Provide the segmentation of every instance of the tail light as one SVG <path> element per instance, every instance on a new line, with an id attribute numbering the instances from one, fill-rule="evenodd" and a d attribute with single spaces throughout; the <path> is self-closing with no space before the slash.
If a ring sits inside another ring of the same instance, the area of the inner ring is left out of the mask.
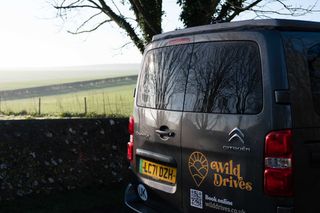
<path id="1" fill-rule="evenodd" d="M 130 135 L 133 135 L 134 131 L 134 117 L 132 116 L 130 116 L 129 121 L 128 127 L 128 131 Z"/>
<path id="2" fill-rule="evenodd" d="M 275 131 L 268 134 L 265 139 L 265 159 L 264 182 L 264 190 L 266 194 L 273 196 L 293 196 L 293 180 L 292 159 L 292 155 L 293 151 L 292 146 L 292 130 L 283 130 L 281 131 Z"/>
<path id="3" fill-rule="evenodd" d="M 134 138 L 133 133 L 134 135 L 134 117 L 132 116 L 130 116 L 129 121 L 128 127 L 128 131 L 130 135 L 130 139 L 127 145 L 127 159 L 131 162 L 133 159 L 133 152 Z"/>

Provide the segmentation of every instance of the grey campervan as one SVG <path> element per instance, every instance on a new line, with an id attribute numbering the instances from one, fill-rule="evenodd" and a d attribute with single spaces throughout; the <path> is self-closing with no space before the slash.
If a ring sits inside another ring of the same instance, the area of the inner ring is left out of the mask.
<path id="1" fill-rule="evenodd" d="M 318 205 L 320 186 L 320 23 L 289 20 L 254 20 L 202 26 L 170 32 L 155 36 L 152 42 L 146 49 L 135 93 L 134 111 L 129 123 L 130 141 L 128 145 L 128 156 L 132 177 L 125 194 L 125 203 L 129 208 L 138 212 L 202 212 L 267 213 L 320 212 L 320 205 Z"/>

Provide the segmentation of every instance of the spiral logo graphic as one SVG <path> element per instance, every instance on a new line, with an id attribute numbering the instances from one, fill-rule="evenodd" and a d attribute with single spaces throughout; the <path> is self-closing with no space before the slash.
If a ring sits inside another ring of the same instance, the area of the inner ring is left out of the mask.
<path id="1" fill-rule="evenodd" d="M 206 177 L 208 173 L 208 161 L 204 155 L 200 152 L 193 152 L 189 157 L 188 166 L 189 164 L 189 170 L 192 177 L 197 186 L 199 187 Z"/>

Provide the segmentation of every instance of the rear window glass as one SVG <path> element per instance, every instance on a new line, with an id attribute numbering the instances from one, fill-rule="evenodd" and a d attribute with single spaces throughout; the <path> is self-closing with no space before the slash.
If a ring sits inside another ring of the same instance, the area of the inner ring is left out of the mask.
<path id="1" fill-rule="evenodd" d="M 185 111 L 210 113 L 251 114 L 258 114 L 262 109 L 262 88 L 261 69 L 259 51 L 257 44 L 253 42 L 245 41 L 235 41 L 233 42 L 212 42 L 195 44 L 192 57 L 186 91 L 185 104 Z"/>
<path id="2" fill-rule="evenodd" d="M 192 46 L 187 44 L 185 45 L 171 46 L 152 50 L 147 53 L 145 57 L 138 87 L 137 100 L 137 105 L 140 106 L 149 108 L 181 111 L 183 108 L 183 103 L 186 81 L 188 70 L 188 66 L 190 62 Z"/>
<path id="3" fill-rule="evenodd" d="M 307 54 L 308 66 L 310 75 L 311 87 L 312 94 L 314 107 L 316 112 L 319 114 L 320 114 L 320 43 L 319 43 L 315 45 L 314 45 L 308 49 Z"/>

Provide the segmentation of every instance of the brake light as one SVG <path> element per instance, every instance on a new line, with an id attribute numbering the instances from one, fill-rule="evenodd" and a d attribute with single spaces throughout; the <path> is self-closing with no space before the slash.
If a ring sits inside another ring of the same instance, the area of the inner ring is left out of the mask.
<path id="1" fill-rule="evenodd" d="M 133 137 L 134 131 L 134 117 L 132 116 L 130 116 L 129 121 L 128 127 L 128 131 L 130 135 L 130 139 L 127 145 L 127 159 L 131 162 L 133 159 L 133 153 L 134 139 L 134 135 Z"/>
<path id="2" fill-rule="evenodd" d="M 174 45 L 181 44 L 190 43 L 191 41 L 191 39 L 189 38 L 176 38 L 178 39 L 173 39 L 169 41 L 169 45 Z"/>
<path id="3" fill-rule="evenodd" d="M 281 130 L 283 131 L 278 131 L 269 133 L 266 137 L 265 148 L 266 155 L 270 156 L 271 157 L 287 157 L 291 155 L 292 153 L 292 146 L 291 142 L 292 134 L 291 130 Z"/>
<path id="4" fill-rule="evenodd" d="M 264 190 L 266 194 L 273 196 L 293 196 L 293 182 L 292 159 L 292 155 L 293 151 L 292 146 L 292 130 L 282 130 L 280 131 L 275 131 L 271 132 L 266 136 L 265 141 L 265 153 L 264 160 L 265 158 L 264 183 Z"/>
<path id="5" fill-rule="evenodd" d="M 132 116 L 131 115 L 129 119 L 128 130 L 128 131 L 131 136 L 134 132 L 134 117 Z"/>

